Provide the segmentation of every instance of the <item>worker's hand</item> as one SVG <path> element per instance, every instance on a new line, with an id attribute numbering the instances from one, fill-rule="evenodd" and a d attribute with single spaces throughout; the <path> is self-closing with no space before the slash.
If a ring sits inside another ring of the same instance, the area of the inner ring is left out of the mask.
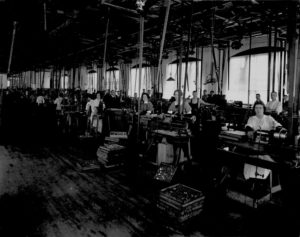
<path id="1" fill-rule="evenodd" d="M 248 131 L 247 134 L 248 139 L 251 141 L 255 140 L 254 139 L 254 131 Z"/>
<path id="2" fill-rule="evenodd" d="M 194 114 L 191 118 L 192 122 L 194 123 L 196 120 L 196 116 Z"/>

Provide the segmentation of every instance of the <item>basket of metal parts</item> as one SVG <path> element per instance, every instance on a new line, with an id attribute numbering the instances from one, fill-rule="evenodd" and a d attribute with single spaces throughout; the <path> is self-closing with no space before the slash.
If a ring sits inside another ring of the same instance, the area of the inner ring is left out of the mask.
<path id="1" fill-rule="evenodd" d="M 204 203 L 205 197 L 202 192 L 184 185 L 182 184 L 175 184 L 175 185 L 165 188 L 161 190 L 157 206 L 160 212 L 166 216 L 180 223 L 184 222 L 198 215 L 202 212 Z"/>
<path id="2" fill-rule="evenodd" d="M 160 181 L 170 183 L 172 180 L 176 172 L 177 168 L 177 167 L 171 164 L 166 163 L 162 162 L 159 167 L 154 177 L 154 179 Z"/>

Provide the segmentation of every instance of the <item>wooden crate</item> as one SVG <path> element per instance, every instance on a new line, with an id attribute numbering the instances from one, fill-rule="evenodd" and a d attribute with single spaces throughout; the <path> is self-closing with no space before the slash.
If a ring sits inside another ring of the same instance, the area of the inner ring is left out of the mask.
<path id="1" fill-rule="evenodd" d="M 172 218 L 179 222 L 183 222 L 201 213 L 203 208 L 205 197 L 202 192 L 182 184 L 175 184 L 175 185 L 165 188 L 161 190 L 157 206 L 159 210 L 171 218 Z"/>

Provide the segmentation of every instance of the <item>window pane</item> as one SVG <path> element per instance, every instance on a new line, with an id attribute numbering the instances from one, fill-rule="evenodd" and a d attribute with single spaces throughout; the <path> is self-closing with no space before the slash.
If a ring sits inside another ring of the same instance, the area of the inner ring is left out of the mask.
<path id="1" fill-rule="evenodd" d="M 268 53 L 260 54 L 251 55 L 251 61 L 250 84 L 250 89 L 248 93 L 248 82 L 249 74 L 248 76 L 249 64 L 249 55 L 247 56 L 234 57 L 230 59 L 230 79 L 229 84 L 230 86 L 227 95 L 227 100 L 236 100 L 243 101 L 243 103 L 248 103 L 248 94 L 250 91 L 249 98 L 249 103 L 252 104 L 255 100 L 255 96 L 257 93 L 261 94 L 261 98 L 266 104 L 268 93 Z M 276 54 L 277 61 L 276 59 L 275 81 L 274 90 L 279 93 L 280 73 L 280 59 L 279 61 L 280 54 L 278 51 Z M 273 85 L 273 62 L 271 64 L 270 91 L 272 91 Z M 273 54 L 271 59 L 273 60 Z"/>
<path id="2" fill-rule="evenodd" d="M 167 66 L 166 75 L 166 81 L 164 84 L 164 90 L 163 97 L 167 99 L 171 98 L 172 97 L 174 92 L 177 88 L 177 77 L 178 79 L 177 73 L 177 69 L 179 65 L 175 63 L 172 63 Z M 192 92 L 197 89 L 196 88 L 196 68 L 197 62 L 189 62 L 188 65 L 188 72 L 187 70 L 188 81 L 186 85 L 186 99 L 188 96 L 192 96 Z M 184 88 L 185 72 L 186 64 L 184 63 L 182 64 L 181 81 L 181 89 L 183 92 Z M 199 72 L 198 76 L 199 78 L 201 74 L 200 69 L 201 71 L 201 63 L 202 62 L 198 61 Z M 174 81 L 167 81 L 168 77 L 172 77 L 176 80 Z"/>
<path id="3" fill-rule="evenodd" d="M 104 88 L 107 89 L 118 91 L 119 89 L 119 70 L 116 70 L 112 71 L 107 71 L 106 74 L 106 79 L 104 83 Z"/>
<path id="4" fill-rule="evenodd" d="M 132 68 L 131 71 L 129 85 L 129 91 L 128 95 L 133 97 L 135 92 L 136 93 L 139 95 L 138 91 L 139 89 L 139 68 Z M 151 90 L 152 85 L 151 80 L 151 74 L 150 67 L 143 67 L 142 70 L 142 77 L 140 89 L 140 93 L 141 95 L 144 89 L 147 93 L 148 90 Z"/>

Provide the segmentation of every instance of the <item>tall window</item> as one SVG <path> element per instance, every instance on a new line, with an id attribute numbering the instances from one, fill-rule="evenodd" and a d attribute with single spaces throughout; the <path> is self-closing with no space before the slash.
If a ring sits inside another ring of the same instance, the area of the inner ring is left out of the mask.
<path id="1" fill-rule="evenodd" d="M 60 88 L 63 89 L 67 89 L 69 85 L 69 76 L 65 75 L 64 77 L 63 75 L 60 79 Z"/>
<path id="2" fill-rule="evenodd" d="M 179 65 L 177 62 L 174 62 L 167 65 L 166 76 L 166 81 L 164 84 L 163 98 L 170 99 L 174 92 L 177 88 L 178 81 Z M 186 99 L 188 96 L 192 96 L 192 92 L 197 89 L 196 88 L 196 74 L 197 62 L 198 64 L 198 70 L 199 68 L 198 78 L 199 80 L 201 73 L 201 61 L 190 61 L 192 62 L 188 62 L 187 81 L 186 88 L 186 93 L 185 91 Z M 186 63 L 182 62 L 181 81 L 181 85 L 180 87 L 183 92 L 184 88 L 185 74 Z M 175 81 L 167 79 L 171 78 L 175 79 Z"/>
<path id="3" fill-rule="evenodd" d="M 119 76 L 120 72 L 118 68 L 111 68 L 106 71 L 106 80 L 104 82 L 104 88 L 107 89 L 118 91 L 119 91 Z"/>
<path id="4" fill-rule="evenodd" d="M 250 59 L 249 55 L 243 56 L 234 57 L 230 59 L 230 65 L 229 88 L 226 96 L 228 100 L 243 101 L 243 103 L 248 103 L 252 104 L 255 100 L 255 96 L 257 93 L 261 94 L 261 99 L 265 102 L 267 102 L 268 90 L 268 53 L 263 53 L 261 54 L 257 54 L 251 55 L 250 70 L 250 84 L 249 81 L 249 61 Z M 275 80 L 274 91 L 281 93 L 279 90 L 279 84 L 282 83 L 283 79 L 280 82 L 280 52 L 277 52 L 276 55 Z M 273 85 L 273 62 L 271 67 L 270 84 L 270 91 L 272 91 Z M 249 96 L 249 102 L 248 99 L 248 94 Z M 283 69 L 281 73 L 283 74 Z"/>
<path id="5" fill-rule="evenodd" d="M 86 89 L 89 93 L 93 93 L 93 92 L 97 91 L 97 72 L 94 70 L 90 70 L 87 75 L 86 88 Z"/>
<path id="6" fill-rule="evenodd" d="M 139 69 L 138 65 L 131 69 L 129 85 L 129 91 L 128 95 L 133 97 L 135 92 L 139 97 L 139 89 L 140 87 L 140 96 L 142 93 L 144 89 L 147 93 L 148 90 L 151 90 L 152 85 L 151 80 L 151 74 L 150 67 L 143 67 L 142 69 L 141 86 L 139 87 Z"/>

